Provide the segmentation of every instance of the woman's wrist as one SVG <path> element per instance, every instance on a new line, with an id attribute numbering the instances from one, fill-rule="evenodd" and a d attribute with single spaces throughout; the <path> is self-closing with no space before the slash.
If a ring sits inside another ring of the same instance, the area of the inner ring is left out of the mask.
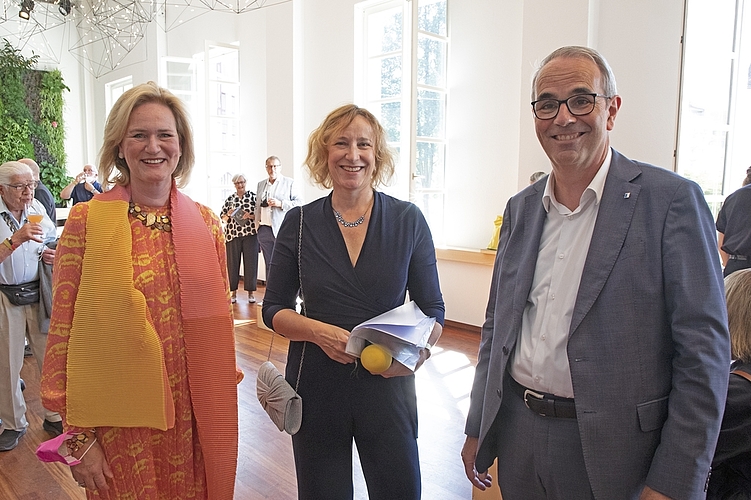
<path id="1" fill-rule="evenodd" d="M 74 456 L 74 454 L 80 451 L 83 453 L 83 448 L 88 449 L 96 439 L 96 434 L 94 429 L 90 429 L 74 435 L 66 440 L 66 446 L 70 455 Z"/>

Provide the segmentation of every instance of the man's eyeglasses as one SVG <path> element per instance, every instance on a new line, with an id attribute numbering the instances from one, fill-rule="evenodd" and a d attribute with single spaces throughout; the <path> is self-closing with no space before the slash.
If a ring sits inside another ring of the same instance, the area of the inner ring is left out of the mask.
<path id="1" fill-rule="evenodd" d="M 33 181 L 28 183 L 22 184 L 4 184 L 4 185 L 14 189 L 17 191 L 22 191 L 25 189 L 35 190 L 39 185 L 39 181 Z"/>
<path id="2" fill-rule="evenodd" d="M 607 99 L 612 97 L 595 93 L 587 93 L 574 95 L 564 100 L 550 99 L 542 99 L 531 102 L 532 108 L 537 119 L 544 120 L 554 119 L 558 115 L 561 105 L 565 103 L 570 114 L 574 116 L 581 116 L 589 114 L 594 110 L 597 96 Z"/>

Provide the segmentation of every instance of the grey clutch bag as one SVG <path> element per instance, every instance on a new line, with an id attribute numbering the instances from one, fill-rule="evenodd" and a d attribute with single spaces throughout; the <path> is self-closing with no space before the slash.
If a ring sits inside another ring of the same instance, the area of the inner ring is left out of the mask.
<path id="1" fill-rule="evenodd" d="M 280 431 L 284 431 L 293 436 L 300 429 L 302 421 L 302 398 L 297 392 L 307 343 L 304 343 L 297 375 L 296 387 L 294 388 L 286 381 L 284 377 L 270 361 L 270 356 L 272 351 L 275 332 L 273 332 L 267 359 L 259 368 L 256 381 L 257 396 L 261 405 Z M 298 269 L 300 269 L 300 257 L 303 221 L 302 208 L 300 214 L 300 231 L 298 241 Z M 302 300 L 302 313 L 306 316 L 305 304 Z M 300 295 L 302 299 L 302 286 L 300 273 Z"/>
<path id="2" fill-rule="evenodd" d="M 302 421 L 302 399 L 285 379 L 284 377 L 270 361 L 266 361 L 259 367 L 256 383 L 258 400 L 271 419 L 280 431 L 284 431 L 291 435 L 295 434 L 300 428 Z"/>

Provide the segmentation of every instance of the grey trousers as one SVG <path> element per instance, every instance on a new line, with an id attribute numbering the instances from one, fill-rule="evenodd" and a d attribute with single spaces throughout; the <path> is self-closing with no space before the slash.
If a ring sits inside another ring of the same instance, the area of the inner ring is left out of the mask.
<path id="1" fill-rule="evenodd" d="M 26 406 L 20 385 L 20 372 L 23 364 L 24 356 L 25 339 L 28 338 L 31 349 L 41 373 L 48 336 L 40 332 L 38 313 L 39 304 L 16 306 L 10 303 L 6 296 L 0 292 L 0 417 L 4 429 L 21 430 L 29 426 L 26 417 Z M 56 412 L 45 410 L 45 418 L 53 422 L 62 420 Z"/>

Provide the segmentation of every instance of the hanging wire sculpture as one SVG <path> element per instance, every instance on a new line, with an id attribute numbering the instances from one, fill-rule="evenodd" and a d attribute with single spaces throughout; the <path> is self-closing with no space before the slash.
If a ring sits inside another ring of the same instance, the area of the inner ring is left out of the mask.
<path id="1" fill-rule="evenodd" d="M 50 43 L 49 39 L 68 40 L 68 49 L 84 68 L 95 76 L 99 77 L 121 66 L 145 61 L 147 56 L 145 45 L 140 43 L 146 36 L 148 25 L 155 20 L 159 28 L 166 32 L 211 11 L 234 13 L 239 14 L 292 1 L 288 0 L 38 0 L 1 0 L 3 5 L 0 14 L 0 38 L 5 38 L 27 56 L 32 54 L 40 56 L 40 62 L 59 64 L 63 49 Z M 56 29 L 64 30 L 55 37 L 45 35 Z M 18 17 L 23 9 L 28 19 Z"/>
<path id="2" fill-rule="evenodd" d="M 0 38 L 5 38 L 14 47 L 21 51 L 21 54 L 28 58 L 34 55 L 39 57 L 39 64 L 55 66 L 60 63 L 63 47 L 58 43 L 50 43 L 50 38 L 57 38 L 64 39 L 67 27 L 66 18 L 61 13 L 58 5 L 39 1 L 29 13 L 29 20 L 20 18 L 21 4 L 17 1 L 3 0 L 0 15 Z M 63 31 L 55 37 L 46 37 L 50 30 Z"/>
<path id="3" fill-rule="evenodd" d="M 71 54 L 89 71 L 97 77 L 113 70 L 131 53 L 145 36 L 148 24 L 153 20 L 155 13 L 155 4 L 136 0 L 78 0 L 73 17 L 75 29 L 71 31 L 69 47 Z"/>

